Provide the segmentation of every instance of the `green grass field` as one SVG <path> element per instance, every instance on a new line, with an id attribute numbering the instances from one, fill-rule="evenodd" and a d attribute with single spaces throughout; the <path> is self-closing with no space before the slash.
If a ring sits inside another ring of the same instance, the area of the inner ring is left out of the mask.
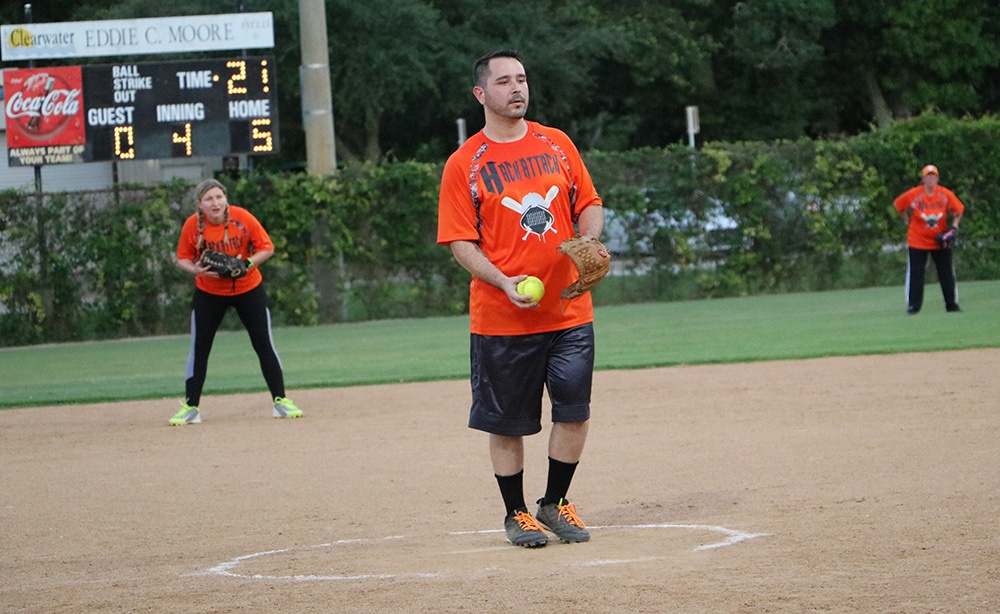
<path id="1" fill-rule="evenodd" d="M 878 354 L 1000 347 L 1000 281 L 962 283 L 960 288 L 963 313 L 946 314 L 938 286 L 927 286 L 922 314 L 906 317 L 902 287 L 606 307 L 596 310 L 597 369 L 627 369 L 686 364 L 723 363 L 845 355 Z M 468 374 L 468 317 L 383 321 L 304 328 L 281 328 L 274 331 L 275 342 L 284 366 L 289 395 L 302 388 L 466 378 Z M 149 338 L 0 349 L 0 408 L 151 398 L 181 398 L 189 340 L 187 336 Z M 205 395 L 267 390 L 245 332 L 220 332 L 210 360 Z"/>

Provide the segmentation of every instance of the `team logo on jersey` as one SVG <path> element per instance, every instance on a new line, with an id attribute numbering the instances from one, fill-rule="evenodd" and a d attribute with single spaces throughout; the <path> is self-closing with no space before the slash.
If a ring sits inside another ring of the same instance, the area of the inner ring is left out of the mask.
<path id="1" fill-rule="evenodd" d="M 522 241 L 527 239 L 529 235 L 534 234 L 545 241 L 545 233 L 550 231 L 557 234 L 557 230 L 553 226 L 555 219 L 549 208 L 559 190 L 557 186 L 552 186 L 544 196 L 534 192 L 526 194 L 521 202 L 509 197 L 504 197 L 501 204 L 521 215 L 520 226 L 526 231 Z"/>
<path id="2" fill-rule="evenodd" d="M 929 229 L 935 229 L 938 227 L 938 223 L 945 215 L 941 213 L 933 214 L 929 214 L 921 213 L 920 216 L 924 220 L 926 224 Z"/>

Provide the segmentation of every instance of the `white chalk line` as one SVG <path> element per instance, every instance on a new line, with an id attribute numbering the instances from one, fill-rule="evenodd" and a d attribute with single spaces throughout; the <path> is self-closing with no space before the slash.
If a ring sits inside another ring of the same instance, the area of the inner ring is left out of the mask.
<path id="1" fill-rule="evenodd" d="M 769 536 L 769 533 L 748 533 L 720 526 L 691 524 L 644 524 L 640 525 L 616 525 L 588 526 L 588 530 L 625 529 L 677 529 L 704 530 L 726 534 L 727 538 L 721 541 L 696 547 L 694 551 L 708 550 L 728 546 L 758 537 Z M 502 529 L 459 532 L 448 533 L 450 535 L 476 535 L 496 533 L 504 533 Z"/>
<path id="2" fill-rule="evenodd" d="M 378 539 L 347 539 L 305 547 L 271 550 L 240 556 L 206 570 L 187 575 L 191 576 L 210 575 L 255 580 L 307 582 L 305 581 L 345 581 L 419 579 L 440 578 L 446 574 L 432 573 L 326 575 L 287 575 L 243 574 L 232 571 L 244 562 L 272 555 L 283 554 L 298 550 L 329 548 L 345 545 L 381 542 L 404 539 L 404 536 L 390 536 Z M 662 529 L 704 530 L 725 535 L 724 540 L 694 547 L 693 551 L 705 551 L 734 545 L 751 539 L 772 535 L 768 533 L 751 533 L 714 525 L 686 524 L 641 524 L 637 525 L 616 525 L 588 526 L 590 530 L 639 530 Z M 570 564 L 574 567 L 596 567 L 653 561 L 664 557 L 648 556 L 634 559 L 603 559 Z M 505 532 L 498 529 L 490 530 L 449 532 L 450 536 L 481 535 Z M 449 554 L 463 554 L 506 549 L 507 545 L 500 547 L 455 551 Z"/>

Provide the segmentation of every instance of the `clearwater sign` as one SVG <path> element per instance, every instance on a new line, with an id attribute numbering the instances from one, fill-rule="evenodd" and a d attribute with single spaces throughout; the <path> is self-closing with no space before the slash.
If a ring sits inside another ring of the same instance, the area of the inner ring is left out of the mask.
<path id="1" fill-rule="evenodd" d="M 177 53 L 224 50 L 270 48 L 274 47 L 273 18 L 270 12 L 228 14 L 140 19 L 8 25 L 0 26 L 0 55 L 4 62 L 43 59 Z"/>

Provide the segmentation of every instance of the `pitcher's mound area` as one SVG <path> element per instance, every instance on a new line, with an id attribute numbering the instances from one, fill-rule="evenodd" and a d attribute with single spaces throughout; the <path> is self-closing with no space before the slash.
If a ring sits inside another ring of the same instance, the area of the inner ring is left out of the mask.
<path id="1" fill-rule="evenodd" d="M 1000 470 L 1000 350 L 985 350 L 604 372 L 596 373 L 590 440 L 569 495 L 593 533 L 589 544 L 562 544 L 553 536 L 547 547 L 529 550 L 509 545 L 502 532 L 502 504 L 489 463 L 486 435 L 466 428 L 469 389 L 466 381 L 288 391 L 307 416 L 300 420 L 273 420 L 266 393 L 204 397 L 201 424 L 168 428 L 177 400 L 0 410 L 0 538 L 0 609 L 4 612 L 712 612 L 1000 612 Z M 530 502 L 543 495 L 548 430 L 527 440 L 526 497 Z"/>

